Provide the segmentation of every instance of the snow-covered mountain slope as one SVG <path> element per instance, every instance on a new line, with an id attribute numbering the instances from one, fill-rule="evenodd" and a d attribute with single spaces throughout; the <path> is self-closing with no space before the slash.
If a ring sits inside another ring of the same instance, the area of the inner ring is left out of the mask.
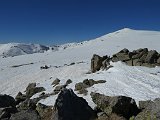
<path id="1" fill-rule="evenodd" d="M 30 44 L 14 43 L 9 43 L 7 44 L 0 44 L 0 56 L 4 57 L 15 56 L 29 54 L 37 53 L 41 52 L 39 53 L 49 50 L 49 47 L 43 46 L 44 45 L 34 44 Z"/>
<path id="2" fill-rule="evenodd" d="M 67 79 L 71 79 L 73 82 L 67 87 L 74 89 L 75 84 L 82 81 L 87 78 L 89 79 L 91 78 L 95 80 L 106 80 L 107 82 L 102 84 L 98 84 L 88 89 L 88 96 L 78 95 L 84 97 L 89 103 L 93 108 L 94 106 L 89 95 L 91 91 L 95 91 L 107 95 L 123 95 L 133 97 L 137 101 L 141 100 L 152 99 L 160 97 L 160 67 L 152 68 L 140 67 L 136 67 L 128 66 L 120 62 L 112 63 L 114 67 L 109 69 L 108 71 L 101 71 L 91 74 L 86 74 L 90 69 L 90 60 L 93 54 L 106 55 L 111 55 L 115 53 L 124 48 L 128 48 L 130 50 L 141 48 L 148 48 L 149 50 L 154 49 L 160 52 L 160 46 L 159 48 L 160 40 L 160 32 L 153 31 L 149 31 L 133 30 L 125 28 L 125 29 L 120 30 L 89 41 L 82 42 L 81 44 L 76 44 L 71 45 L 66 49 L 62 49 L 58 51 L 54 52 L 50 52 L 30 54 L 26 55 L 13 57 L 9 58 L 0 58 L 0 93 L 5 94 L 10 94 L 14 96 L 20 91 L 24 91 L 27 85 L 32 82 L 36 82 L 38 86 L 43 86 L 46 88 L 46 92 L 51 92 L 55 89 L 51 85 L 54 79 L 58 78 L 61 80 L 61 84 L 65 83 Z M 46 104 L 53 105 L 57 96 L 52 96 L 42 101 L 40 101 Z M 50 66 L 50 69 L 41 70 L 40 67 L 46 65 Z M 75 65 L 68 66 L 69 64 L 75 62 Z"/>

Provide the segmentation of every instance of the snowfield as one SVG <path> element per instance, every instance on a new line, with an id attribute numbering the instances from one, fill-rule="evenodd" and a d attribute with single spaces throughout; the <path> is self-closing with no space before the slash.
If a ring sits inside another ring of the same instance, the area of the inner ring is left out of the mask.
<path id="1" fill-rule="evenodd" d="M 54 52 L 50 51 L 51 52 L 28 54 L 19 56 L 4 58 L 0 58 L 0 94 L 9 94 L 15 97 L 19 91 L 23 92 L 29 83 L 36 82 L 38 86 L 42 86 L 46 89 L 45 93 L 51 93 L 54 89 L 50 84 L 58 77 L 61 81 L 61 86 L 65 83 L 67 79 L 71 79 L 73 82 L 67 88 L 75 89 L 75 83 L 81 82 L 85 79 L 104 80 L 108 82 L 100 84 L 98 84 L 86 89 L 89 91 L 86 96 L 78 94 L 86 99 L 91 107 L 95 106 L 91 99 L 90 94 L 91 91 L 101 93 L 109 96 L 122 95 L 129 96 L 133 98 L 138 102 L 140 100 L 152 100 L 160 96 L 160 67 L 150 68 L 138 66 L 128 66 L 121 62 L 111 63 L 114 67 L 113 67 L 106 71 L 101 70 L 95 73 L 90 74 L 86 74 L 90 69 L 90 61 L 93 54 L 97 54 L 102 56 L 106 55 L 110 55 L 110 56 L 124 48 L 131 50 L 142 48 L 147 48 L 150 50 L 156 50 L 160 53 L 160 32 L 154 31 L 148 31 L 134 30 L 126 28 L 103 36 L 92 40 L 79 43 L 69 44 L 63 45 L 63 48 L 65 45 L 65 49 L 60 49 Z M 55 100 L 58 95 L 55 95 L 40 101 L 41 102 L 48 105 L 54 105 Z M 40 67 L 46 65 L 51 67 L 49 69 L 41 70 Z M 40 94 L 40 92 L 32 97 L 33 98 Z M 74 62 L 74 65 L 68 65 Z"/>

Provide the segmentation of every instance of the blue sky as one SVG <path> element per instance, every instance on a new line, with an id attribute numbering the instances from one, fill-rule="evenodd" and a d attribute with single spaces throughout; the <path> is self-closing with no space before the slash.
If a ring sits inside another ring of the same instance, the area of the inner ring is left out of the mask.
<path id="1" fill-rule="evenodd" d="M 126 27 L 134 29 L 140 29 L 153 30 L 160 31 L 160 0 L 0 0 L 0 43 L 17 42 L 30 43 L 53 44 L 61 44 L 69 42 L 77 42 L 92 39 L 98 37 L 107 33 L 115 31 Z"/>

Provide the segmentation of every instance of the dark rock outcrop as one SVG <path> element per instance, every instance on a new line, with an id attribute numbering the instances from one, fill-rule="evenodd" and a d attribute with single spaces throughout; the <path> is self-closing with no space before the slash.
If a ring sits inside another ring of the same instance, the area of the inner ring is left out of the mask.
<path id="1" fill-rule="evenodd" d="M 16 112 L 17 112 L 16 106 L 16 102 L 15 102 L 14 98 L 8 95 L 0 95 L 0 119 L 8 119 L 11 115 L 12 114 Z"/>
<path id="2" fill-rule="evenodd" d="M 0 108 L 8 107 L 13 106 L 11 107 L 15 107 L 16 103 L 13 97 L 12 97 L 8 95 L 0 95 Z"/>
<path id="3" fill-rule="evenodd" d="M 93 93 L 92 91 L 91 96 L 93 101 L 97 106 L 100 109 L 108 116 L 111 116 L 113 113 L 119 115 L 117 116 L 122 116 L 127 119 L 128 119 L 132 116 L 134 116 L 138 114 L 139 112 L 139 110 L 136 104 L 134 99 L 130 98 L 131 97 L 119 96 L 111 97 L 103 95 L 98 93 Z"/>
<path id="4" fill-rule="evenodd" d="M 85 99 L 82 98 L 77 96 L 71 89 L 63 89 L 58 96 L 58 97 L 54 106 L 56 111 L 55 110 L 54 120 L 91 120 L 95 118 L 96 116 L 94 110 L 89 106 L 88 105 L 88 104 Z"/>

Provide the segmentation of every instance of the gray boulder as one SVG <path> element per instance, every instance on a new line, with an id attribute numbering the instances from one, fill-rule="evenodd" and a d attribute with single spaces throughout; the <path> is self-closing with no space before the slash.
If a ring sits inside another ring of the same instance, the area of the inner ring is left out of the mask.
<path id="1" fill-rule="evenodd" d="M 139 105 L 142 110 L 143 111 L 139 113 L 135 118 L 135 120 L 160 120 L 160 98 L 158 98 L 153 101 L 147 100 L 149 101 L 141 101 L 140 100 Z"/>
<path id="2" fill-rule="evenodd" d="M 40 120 L 40 119 L 36 111 L 34 110 L 23 110 L 17 113 L 12 115 L 10 119 L 11 120 Z"/>
<path id="3" fill-rule="evenodd" d="M 100 109 L 104 112 L 109 116 L 114 113 L 120 116 L 122 116 L 126 118 L 127 119 L 128 119 L 132 116 L 137 115 L 139 112 L 139 110 L 134 99 L 130 98 L 131 97 L 119 96 L 111 97 L 107 96 L 97 93 L 92 92 L 91 95 L 93 101 L 97 106 Z"/>

